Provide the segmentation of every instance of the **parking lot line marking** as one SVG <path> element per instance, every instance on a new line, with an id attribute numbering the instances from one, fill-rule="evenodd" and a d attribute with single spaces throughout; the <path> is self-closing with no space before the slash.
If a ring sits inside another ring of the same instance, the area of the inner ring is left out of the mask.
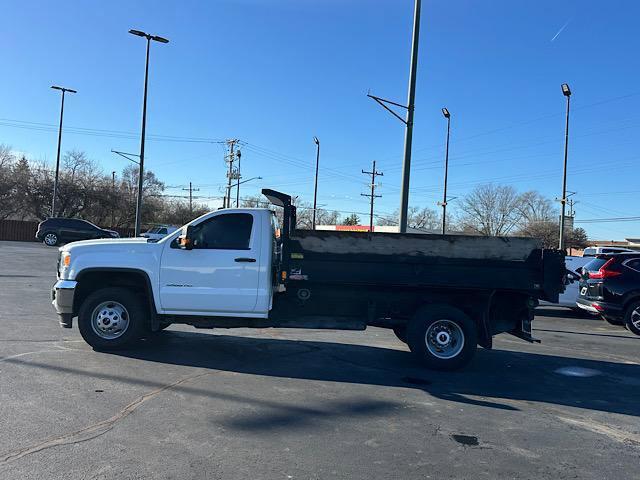
<path id="1" fill-rule="evenodd" d="M 611 439 L 621 443 L 632 444 L 635 446 L 640 446 L 640 435 L 628 432 L 597 422 L 592 419 L 584 419 L 570 418 L 558 415 L 555 417 L 564 422 L 579 427 L 592 432 L 607 436 Z"/>
<path id="2" fill-rule="evenodd" d="M 38 354 L 41 353 L 56 353 L 68 351 L 72 351 L 75 349 L 71 349 L 59 346 L 57 350 L 42 350 L 26 352 L 0 358 L 0 363 L 8 360 L 17 358 L 25 356 Z"/>

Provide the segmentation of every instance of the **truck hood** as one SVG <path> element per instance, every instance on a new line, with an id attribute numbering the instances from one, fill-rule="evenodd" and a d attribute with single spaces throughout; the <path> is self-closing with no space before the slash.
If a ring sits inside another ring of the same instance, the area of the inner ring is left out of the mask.
<path id="1" fill-rule="evenodd" d="M 105 239 L 87 240 L 72 242 L 61 247 L 60 246 L 60 251 L 64 251 L 71 252 L 93 250 L 97 251 L 112 250 L 118 250 L 127 251 L 132 249 L 139 250 L 148 247 L 157 248 L 157 244 L 148 242 L 148 239 L 139 237 L 135 238 L 115 239 Z"/>

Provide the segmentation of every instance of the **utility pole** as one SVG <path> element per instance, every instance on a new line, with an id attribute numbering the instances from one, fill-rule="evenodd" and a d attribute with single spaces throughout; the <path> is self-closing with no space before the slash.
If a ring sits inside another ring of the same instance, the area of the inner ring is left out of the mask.
<path id="1" fill-rule="evenodd" d="M 240 188 L 240 184 L 243 182 L 240 182 L 241 176 L 241 151 L 237 151 L 237 159 L 238 161 L 237 174 L 236 176 L 238 181 L 236 187 L 236 208 L 239 208 Z"/>
<path id="2" fill-rule="evenodd" d="M 400 233 L 406 233 L 408 217 L 409 191 L 410 179 L 410 171 L 412 147 L 412 136 L 414 116 L 416 82 L 417 74 L 418 53 L 420 20 L 421 0 L 415 0 L 415 4 L 413 34 L 409 86 L 406 116 L 406 129 L 405 134 L 404 157 L 402 172 L 401 198 L 399 222 L 400 224 Z"/>
<path id="3" fill-rule="evenodd" d="M 414 117 L 418 56 L 421 3 L 421 0 L 415 0 L 413 31 L 412 39 L 411 60 L 409 76 L 408 99 L 406 105 L 395 102 L 369 94 L 366 94 L 398 119 L 405 124 L 404 156 L 402 170 L 401 198 L 399 216 L 400 233 L 406 233 L 408 214 L 410 175 L 411 156 L 412 150 L 412 137 Z M 389 106 L 390 105 L 401 108 L 406 111 L 404 119 Z"/>
<path id="4" fill-rule="evenodd" d="M 569 199 L 567 202 L 569 206 L 569 210 L 568 217 L 570 217 L 572 221 L 571 224 L 572 226 L 575 225 L 574 219 L 575 215 L 574 206 L 577 202 L 573 199 Z M 569 238 L 569 255 L 572 255 L 573 243 L 573 233 Z M 567 196 L 569 197 L 574 194 L 576 193 L 574 192 Z"/>
<path id="5" fill-rule="evenodd" d="M 78 93 L 75 90 L 54 85 L 50 88 L 62 91 L 61 100 L 61 105 L 59 126 L 57 150 L 56 165 L 55 173 L 53 194 L 51 212 L 51 217 L 55 217 L 56 209 L 56 202 L 58 186 L 59 172 L 60 161 L 61 145 L 62 132 L 64 108 L 65 94 L 66 92 L 73 93 Z"/>
<path id="6" fill-rule="evenodd" d="M 189 182 L 189 188 L 184 188 L 181 190 L 185 191 L 189 190 L 189 204 L 190 214 L 193 215 L 193 211 L 192 200 L 193 199 L 192 195 L 193 191 L 199 191 L 199 189 L 194 189 L 192 185 L 192 182 Z"/>
<path id="7" fill-rule="evenodd" d="M 225 157 L 225 161 L 229 164 L 229 169 L 227 173 L 228 181 L 228 185 L 227 183 L 225 198 L 223 202 L 223 208 L 231 208 L 231 190 L 232 180 L 234 176 L 233 169 L 233 165 L 235 158 L 234 151 L 235 145 L 240 141 L 237 139 L 230 139 L 226 142 L 229 149 L 229 154 Z"/>
<path id="8" fill-rule="evenodd" d="M 374 205 L 374 199 L 382 196 L 380 195 L 376 195 L 375 192 L 376 187 L 375 180 L 376 176 L 383 176 L 383 172 L 376 172 L 376 162 L 374 159 L 372 166 L 372 171 L 370 172 L 362 170 L 362 173 L 365 174 L 371 175 L 371 182 L 370 189 L 371 189 L 369 194 L 361 194 L 361 196 L 370 197 L 370 226 L 369 231 L 373 232 Z"/>

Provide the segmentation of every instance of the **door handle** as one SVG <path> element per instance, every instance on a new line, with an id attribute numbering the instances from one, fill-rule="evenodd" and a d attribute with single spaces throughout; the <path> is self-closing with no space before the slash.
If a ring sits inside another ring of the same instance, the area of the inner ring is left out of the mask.
<path id="1" fill-rule="evenodd" d="M 240 257 L 239 258 L 235 258 L 235 262 L 246 262 L 251 263 L 256 262 L 256 258 Z"/>

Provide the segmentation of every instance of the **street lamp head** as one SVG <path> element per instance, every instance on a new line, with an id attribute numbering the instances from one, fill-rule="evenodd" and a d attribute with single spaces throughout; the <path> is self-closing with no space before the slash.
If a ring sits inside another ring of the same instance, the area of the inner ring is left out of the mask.
<path id="1" fill-rule="evenodd" d="M 571 95 L 571 91 L 568 84 L 567 83 L 563 83 L 561 87 L 564 96 L 568 97 Z"/>
<path id="2" fill-rule="evenodd" d="M 447 108 L 442 108 L 442 112 L 445 118 L 449 119 L 450 118 L 450 114 Z"/>
<path id="3" fill-rule="evenodd" d="M 163 37 L 157 36 L 151 36 L 150 39 L 162 43 L 169 43 L 169 40 Z"/>
<path id="4" fill-rule="evenodd" d="M 77 91 L 72 89 L 67 88 L 53 85 L 53 86 L 50 87 L 53 89 L 59 90 L 64 92 L 77 93 Z"/>
<path id="5" fill-rule="evenodd" d="M 318 145 L 319 145 L 319 140 L 315 135 L 313 138 L 315 144 Z"/>
<path id="6" fill-rule="evenodd" d="M 147 35 L 146 33 L 138 30 L 132 29 L 130 29 L 129 32 L 131 34 L 142 37 L 146 37 Z"/>

